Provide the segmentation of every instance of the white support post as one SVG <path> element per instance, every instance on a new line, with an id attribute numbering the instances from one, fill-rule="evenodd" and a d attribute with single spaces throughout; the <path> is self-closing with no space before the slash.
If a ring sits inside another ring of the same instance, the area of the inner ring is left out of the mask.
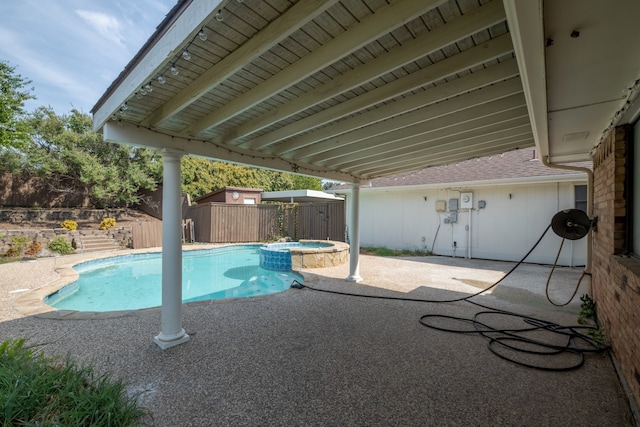
<path id="1" fill-rule="evenodd" d="M 350 258 L 350 273 L 346 280 L 348 281 L 359 282 L 363 280 L 359 273 L 359 252 L 360 246 L 359 223 L 360 183 L 355 183 L 351 185 L 351 196 L 346 200 L 350 201 L 349 234 L 349 242 L 350 246 L 349 250 Z"/>
<path id="2" fill-rule="evenodd" d="M 161 332 L 154 338 L 154 342 L 163 350 L 183 343 L 189 340 L 189 336 L 182 327 L 181 323 L 182 305 L 182 239 L 181 170 L 180 162 L 181 153 L 174 150 L 163 150 L 163 188 L 162 211 L 162 291 Z"/>

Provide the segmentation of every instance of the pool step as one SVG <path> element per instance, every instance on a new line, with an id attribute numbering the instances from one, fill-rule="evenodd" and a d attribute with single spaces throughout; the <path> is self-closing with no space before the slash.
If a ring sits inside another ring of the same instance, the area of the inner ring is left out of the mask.
<path id="1" fill-rule="evenodd" d="M 106 235 L 81 235 L 77 244 L 77 252 L 93 252 L 100 251 L 113 250 L 120 249 L 120 247 L 113 238 Z"/>

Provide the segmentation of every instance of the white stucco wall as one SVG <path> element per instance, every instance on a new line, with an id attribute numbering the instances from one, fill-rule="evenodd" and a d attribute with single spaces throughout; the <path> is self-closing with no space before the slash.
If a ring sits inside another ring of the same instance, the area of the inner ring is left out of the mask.
<path id="1" fill-rule="evenodd" d="M 585 185 L 587 182 L 554 182 L 535 184 L 521 184 L 482 186 L 467 186 L 459 190 L 436 188 L 398 188 L 386 189 L 361 187 L 360 238 L 361 246 L 387 247 L 394 249 L 429 250 L 438 255 L 516 261 L 520 260 L 539 238 L 558 211 L 575 207 L 574 194 L 574 185 Z M 526 261 L 536 263 L 553 264 L 562 239 L 549 230 L 541 243 Z M 449 199 L 460 199 L 460 192 L 473 192 L 473 210 L 459 209 L 457 223 L 443 223 L 450 212 L 436 212 L 436 201 L 445 200 L 449 210 Z M 559 261 L 559 265 L 574 266 L 585 265 L 586 256 L 586 237 L 577 241 L 565 241 Z M 486 208 L 478 209 L 479 200 L 486 201 Z M 470 255 L 468 248 L 469 236 L 471 240 Z"/>

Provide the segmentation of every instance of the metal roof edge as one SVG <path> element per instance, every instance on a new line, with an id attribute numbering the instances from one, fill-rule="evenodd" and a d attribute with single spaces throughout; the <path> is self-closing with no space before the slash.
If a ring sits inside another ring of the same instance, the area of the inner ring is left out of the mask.
<path id="1" fill-rule="evenodd" d="M 529 185 L 553 183 L 557 182 L 560 183 L 575 182 L 586 183 L 587 179 L 586 174 L 580 173 L 573 174 L 555 175 L 535 177 L 525 177 L 496 179 L 477 181 L 467 181 L 427 184 L 372 187 L 365 185 L 360 185 L 360 191 L 369 192 L 408 191 L 430 189 L 453 188 L 476 188 L 492 186 L 523 185 Z M 329 189 L 324 191 L 336 194 L 347 193 L 351 193 L 351 188 L 343 189 Z"/>

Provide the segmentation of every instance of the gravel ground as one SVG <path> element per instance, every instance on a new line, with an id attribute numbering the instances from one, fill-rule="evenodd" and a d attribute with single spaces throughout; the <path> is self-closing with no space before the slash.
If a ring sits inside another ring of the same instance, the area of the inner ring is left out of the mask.
<path id="1" fill-rule="evenodd" d="M 183 305 L 183 326 L 192 339 L 185 344 L 163 351 L 150 341 L 160 328 L 160 309 L 145 310 L 103 320 L 57 320 L 23 315 L 15 306 L 21 295 L 57 280 L 57 267 L 76 258 L 64 257 L 0 265 L 0 339 L 23 337 L 49 354 L 68 355 L 80 363 L 91 363 L 98 372 L 108 372 L 127 381 L 151 415 L 150 424 L 160 426 L 461 426 L 465 425 L 520 426 L 561 426 L 569 425 L 614 426 L 634 425 L 628 403 L 608 353 L 588 355 L 583 366 L 573 371 L 555 372 L 527 368 L 499 358 L 489 351 L 486 340 L 474 334 L 458 334 L 427 328 L 418 321 L 425 314 L 471 317 L 481 308 L 465 302 L 433 303 L 354 297 L 297 288 L 263 297 Z M 514 264 L 440 257 L 384 258 L 361 256 L 362 283 L 345 282 L 349 266 L 304 271 L 306 286 L 371 295 L 443 300 L 468 295 L 501 278 Z M 543 294 L 549 266 L 523 265 L 490 294 L 473 299 L 481 303 L 565 324 L 575 324 L 580 307 L 575 301 L 562 309 L 549 305 Z M 562 268 L 553 276 L 551 296 L 561 301 L 569 297 L 582 270 Z M 561 357 L 548 363 L 561 367 L 568 359 Z M 577 294 L 588 291 L 588 277 Z"/>

